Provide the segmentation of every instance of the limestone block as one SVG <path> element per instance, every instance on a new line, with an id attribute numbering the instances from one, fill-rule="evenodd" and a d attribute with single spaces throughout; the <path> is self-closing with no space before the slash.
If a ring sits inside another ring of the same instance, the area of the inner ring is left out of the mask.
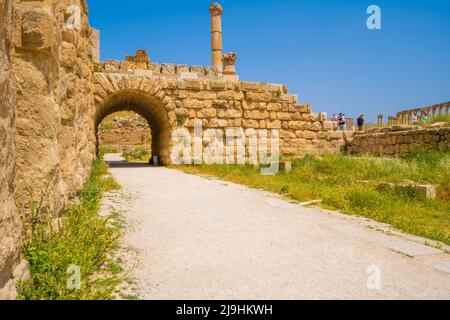
<path id="1" fill-rule="evenodd" d="M 238 118 L 234 119 L 229 119 L 228 122 L 228 126 L 231 127 L 242 127 L 242 119 Z"/>
<path id="2" fill-rule="evenodd" d="M 120 69 L 121 62 L 116 60 L 106 60 L 104 64 L 105 71 L 119 71 Z"/>
<path id="3" fill-rule="evenodd" d="M 272 97 L 272 93 L 268 92 L 246 92 L 246 99 L 249 101 L 262 102 L 271 101 Z"/>
<path id="4" fill-rule="evenodd" d="M 150 62 L 149 64 L 148 62 L 148 70 L 151 71 L 156 74 L 160 74 L 162 71 L 162 66 L 159 64 Z"/>
<path id="5" fill-rule="evenodd" d="M 210 84 L 210 88 L 213 90 L 225 90 L 226 86 L 226 82 L 224 81 L 212 81 L 208 84 Z"/>
<path id="6" fill-rule="evenodd" d="M 330 132 L 330 139 L 334 140 L 343 139 L 343 131 L 334 131 Z"/>
<path id="7" fill-rule="evenodd" d="M 270 111 L 274 111 L 278 112 L 282 110 L 282 104 L 280 103 L 273 103 L 271 102 L 267 104 L 267 110 Z"/>
<path id="8" fill-rule="evenodd" d="M 310 122 L 302 121 L 289 121 L 289 129 L 296 130 L 307 130 L 311 129 L 311 124 Z"/>
<path id="9" fill-rule="evenodd" d="M 184 85 L 186 89 L 191 90 L 202 90 L 203 86 L 203 82 L 201 80 L 193 79 L 185 79 L 183 82 Z"/>
<path id="10" fill-rule="evenodd" d="M 281 129 L 282 125 L 281 127 L 281 122 L 280 120 L 268 121 L 270 120 L 266 121 L 267 130 L 268 129 Z"/>
<path id="11" fill-rule="evenodd" d="M 204 68 L 205 76 L 208 77 L 216 77 L 218 76 L 218 72 L 217 68 L 213 67 L 206 67 Z"/>
<path id="12" fill-rule="evenodd" d="M 162 66 L 161 73 L 166 74 L 175 74 L 176 72 L 176 66 L 173 64 L 162 64 Z"/>
<path id="13" fill-rule="evenodd" d="M 319 115 L 319 120 L 322 122 L 324 122 L 328 120 L 328 118 L 327 113 L 323 112 L 322 111 Z"/>
<path id="14" fill-rule="evenodd" d="M 175 114 L 177 115 L 175 116 L 182 117 L 187 117 L 189 114 L 189 110 L 185 108 L 178 108 L 174 110 Z"/>
<path id="15" fill-rule="evenodd" d="M 317 133 L 312 131 L 304 130 L 303 132 L 302 130 L 302 134 L 301 137 L 305 139 L 310 140 L 316 139 L 318 138 L 318 134 Z"/>
<path id="16" fill-rule="evenodd" d="M 197 73 L 185 72 L 181 72 L 180 75 L 180 79 L 196 79 L 198 78 L 198 74 Z"/>
<path id="17" fill-rule="evenodd" d="M 303 113 L 311 113 L 312 110 L 311 105 L 307 104 L 299 104 L 295 105 L 297 111 Z"/>
<path id="18" fill-rule="evenodd" d="M 294 132 L 287 130 L 281 130 L 280 133 L 280 138 L 296 138 L 296 134 Z M 280 125 L 281 127 L 281 123 L 280 121 Z"/>
<path id="19" fill-rule="evenodd" d="M 227 100 L 237 100 L 241 101 L 244 100 L 244 96 L 242 92 L 238 92 L 229 90 L 225 90 L 217 93 L 217 97 L 218 99 Z"/>
<path id="20" fill-rule="evenodd" d="M 61 46 L 60 53 L 60 60 L 62 65 L 67 68 L 73 68 L 76 61 L 77 56 L 77 52 L 75 46 L 71 43 L 67 42 L 63 42 Z"/>
<path id="21" fill-rule="evenodd" d="M 188 66 L 183 64 L 178 64 L 180 65 L 176 65 L 176 73 L 180 73 L 178 74 L 185 73 L 190 73 L 190 70 Z"/>
<path id="22" fill-rule="evenodd" d="M 223 128 L 228 127 L 228 121 L 225 119 L 213 119 L 211 120 L 210 121 L 210 125 L 209 123 L 210 128 Z"/>
<path id="23" fill-rule="evenodd" d="M 291 120 L 291 114 L 288 112 L 278 112 L 277 115 L 277 119 L 282 120 Z"/>
<path id="24" fill-rule="evenodd" d="M 315 123 L 314 121 L 311 125 L 311 126 L 310 130 L 315 131 L 321 131 L 322 129 L 322 123 L 317 121 Z"/>
<path id="25" fill-rule="evenodd" d="M 241 118 L 243 113 L 242 110 L 234 109 L 228 109 L 224 110 L 222 109 L 218 111 L 218 117 L 223 118 Z"/>
<path id="26" fill-rule="evenodd" d="M 53 39 L 53 28 L 52 19 L 51 15 L 50 8 L 43 7 L 43 8 L 26 11 L 22 13 L 21 22 L 21 28 L 22 32 L 21 37 L 22 38 L 21 45 L 23 48 L 35 50 L 49 50 Z"/>
<path id="27" fill-rule="evenodd" d="M 283 89 L 283 85 L 277 84 L 268 84 L 268 90 L 269 92 L 284 93 Z"/>
<path id="28" fill-rule="evenodd" d="M 262 91 L 262 84 L 257 82 L 241 82 L 243 92 L 244 91 Z"/>
<path id="29" fill-rule="evenodd" d="M 297 148 L 293 147 L 284 147 L 284 146 L 280 148 L 282 154 L 287 156 L 296 155 L 300 154 L 301 153 L 297 152 Z"/>
<path id="30" fill-rule="evenodd" d="M 323 130 L 333 131 L 334 129 L 334 122 L 332 121 L 326 121 L 324 122 L 323 123 Z"/>
<path id="31" fill-rule="evenodd" d="M 259 127 L 259 122 L 256 120 L 247 120 L 243 119 L 242 122 L 244 128 L 251 128 L 258 129 Z"/>
<path id="32" fill-rule="evenodd" d="M 196 73 L 201 77 L 205 76 L 205 71 L 204 67 L 200 66 L 191 66 L 190 68 L 190 72 Z"/>
<path id="33" fill-rule="evenodd" d="M 217 110 L 213 108 L 208 108 L 210 109 L 204 109 L 197 111 L 197 117 L 201 119 L 206 118 L 212 118 L 216 117 L 217 113 Z"/>

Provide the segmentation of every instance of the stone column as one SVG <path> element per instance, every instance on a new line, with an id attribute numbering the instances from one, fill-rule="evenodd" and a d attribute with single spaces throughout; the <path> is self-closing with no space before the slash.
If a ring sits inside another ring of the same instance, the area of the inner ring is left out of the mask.
<path id="1" fill-rule="evenodd" d="M 212 50 L 212 65 L 217 68 L 220 74 L 223 70 L 223 63 L 222 58 L 223 60 L 222 45 L 222 28 L 221 17 L 223 10 L 222 6 L 218 3 L 214 3 L 210 5 L 211 23 L 211 28 Z"/>
<path id="2" fill-rule="evenodd" d="M 384 115 L 380 114 L 378 116 L 378 126 L 380 129 L 383 125 L 383 116 Z"/>

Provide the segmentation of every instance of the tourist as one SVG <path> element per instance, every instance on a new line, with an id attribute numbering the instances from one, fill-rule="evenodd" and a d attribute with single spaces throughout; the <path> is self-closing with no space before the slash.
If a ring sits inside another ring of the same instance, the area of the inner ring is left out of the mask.
<path id="1" fill-rule="evenodd" d="M 338 119 L 339 128 L 341 131 L 345 131 L 346 129 L 346 119 L 345 114 L 340 113 Z"/>
<path id="2" fill-rule="evenodd" d="M 421 120 L 422 124 L 426 124 L 428 121 L 428 116 L 425 114 L 423 114 L 421 118 Z"/>
<path id="3" fill-rule="evenodd" d="M 417 115 L 418 114 L 414 113 L 412 115 L 412 123 L 413 125 L 417 125 L 419 124 L 419 120 Z"/>
<path id="4" fill-rule="evenodd" d="M 364 127 L 365 120 L 365 116 L 362 114 L 357 120 L 358 131 L 363 131 Z"/>
<path id="5" fill-rule="evenodd" d="M 331 121 L 336 122 L 338 121 L 338 119 L 336 115 L 337 114 L 333 114 L 332 119 L 331 117 Z"/>

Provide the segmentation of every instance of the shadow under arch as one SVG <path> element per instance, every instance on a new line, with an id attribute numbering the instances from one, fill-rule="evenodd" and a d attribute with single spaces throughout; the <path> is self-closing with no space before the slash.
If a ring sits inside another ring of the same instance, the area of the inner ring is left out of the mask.
<path id="1" fill-rule="evenodd" d="M 97 151 L 97 156 L 99 150 L 98 127 L 104 118 L 113 113 L 121 111 L 132 111 L 138 114 L 148 121 L 152 134 L 152 157 L 157 156 L 159 165 L 170 165 L 170 152 L 171 128 L 168 115 L 164 104 L 149 93 L 135 89 L 123 89 L 111 94 L 103 100 L 102 105 L 96 104 L 96 108 L 94 125 Z"/>

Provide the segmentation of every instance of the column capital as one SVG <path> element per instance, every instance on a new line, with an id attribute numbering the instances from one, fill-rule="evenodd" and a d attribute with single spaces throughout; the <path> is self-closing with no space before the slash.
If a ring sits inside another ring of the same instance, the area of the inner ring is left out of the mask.
<path id="1" fill-rule="evenodd" d="M 213 16 L 222 15 L 223 11 L 222 5 L 216 2 L 217 3 L 214 3 L 210 4 L 210 14 Z"/>
<path id="2" fill-rule="evenodd" d="M 237 60 L 237 53 L 233 52 L 227 52 L 229 53 L 225 53 L 223 56 L 224 65 L 235 65 Z"/>
<path id="3" fill-rule="evenodd" d="M 223 63 L 224 67 L 223 74 L 226 75 L 236 75 L 236 69 L 235 67 L 237 59 L 237 54 L 234 52 L 228 52 L 230 53 L 225 53 L 223 56 Z"/>

